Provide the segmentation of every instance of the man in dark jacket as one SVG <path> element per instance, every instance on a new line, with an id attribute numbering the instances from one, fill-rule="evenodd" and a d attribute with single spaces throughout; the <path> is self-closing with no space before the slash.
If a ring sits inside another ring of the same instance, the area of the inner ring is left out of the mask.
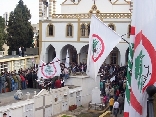
<path id="1" fill-rule="evenodd" d="M 37 84 L 38 84 L 36 80 L 38 79 L 37 76 L 36 72 L 34 71 L 33 70 L 32 76 L 33 84 L 33 88 L 38 88 Z"/>
<path id="2" fill-rule="evenodd" d="M 6 77 L 6 82 L 8 83 L 9 93 L 11 90 L 11 80 L 9 74 L 7 74 Z"/>
<path id="3" fill-rule="evenodd" d="M 3 88 L 4 90 L 4 94 L 6 91 L 6 79 L 3 72 L 2 74 L 1 72 L 0 82 L 0 86 L 1 84 L 0 89 L 0 93 L 2 93 Z"/>
<path id="4" fill-rule="evenodd" d="M 124 99 L 121 94 L 120 94 L 117 101 L 119 102 L 119 108 L 120 114 L 121 114 L 124 107 Z"/>

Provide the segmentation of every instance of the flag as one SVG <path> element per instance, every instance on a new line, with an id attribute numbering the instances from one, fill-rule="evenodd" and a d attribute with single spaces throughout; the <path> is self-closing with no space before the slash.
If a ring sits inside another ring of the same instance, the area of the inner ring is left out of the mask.
<path id="1" fill-rule="evenodd" d="M 130 95 L 131 85 L 131 78 L 133 63 L 133 58 L 134 46 L 135 30 L 135 26 L 134 28 L 135 24 L 135 6 L 133 6 L 132 19 L 131 26 L 130 37 L 129 46 L 128 61 L 127 72 L 126 87 L 125 96 L 124 111 L 124 117 L 129 117 L 130 99 Z M 130 1 L 133 2 L 133 1 L 134 0 Z"/>
<path id="2" fill-rule="evenodd" d="M 55 76 L 60 76 L 61 72 L 60 64 L 60 60 L 56 57 L 55 57 L 52 62 L 51 62 L 47 64 L 45 63 L 41 60 L 40 63 L 38 71 L 38 75 L 37 73 L 38 77 L 39 78 L 43 77 L 44 79 L 53 78 Z"/>
<path id="3" fill-rule="evenodd" d="M 115 76 L 113 76 L 110 80 L 111 82 L 115 81 Z"/>
<path id="4" fill-rule="evenodd" d="M 156 7 L 155 9 L 156 4 L 156 0 L 134 0 L 133 6 L 135 6 L 138 8 L 133 12 L 137 13 L 134 15 L 136 16 L 134 20 L 135 24 L 135 37 L 134 46 L 133 63 L 131 81 L 131 87 L 130 100 L 129 117 L 146 117 L 147 115 L 147 98 L 148 96 L 146 92 L 146 88 L 151 85 L 155 85 L 156 79 L 155 77 L 156 75 L 155 69 L 156 65 L 156 61 L 155 63 L 156 57 L 156 51 L 155 53 L 156 45 L 156 40 L 155 42 L 156 33 L 154 32 L 156 29 Z"/>
<path id="5" fill-rule="evenodd" d="M 65 64 L 66 67 L 69 68 L 69 53 L 67 48 L 67 51 Z"/>
<path id="6" fill-rule="evenodd" d="M 117 44 L 118 44 L 121 39 L 121 37 L 111 29 L 105 25 L 102 21 L 99 20 L 96 16 L 92 15 L 91 20 L 90 30 L 89 43 L 88 55 L 87 62 L 87 72 L 86 70 L 87 75 L 94 79 L 96 78 L 99 71 L 99 69 L 103 63 L 106 58 Z"/>
<path id="7" fill-rule="evenodd" d="M 125 101 L 124 105 L 125 103 L 124 108 L 124 117 L 129 117 L 129 112 L 130 100 L 130 96 L 131 82 L 131 73 L 133 64 L 132 60 L 133 62 L 133 57 L 134 43 L 134 35 L 131 34 L 129 43 L 129 47 L 128 60 L 127 73 L 126 86 L 125 97 Z M 134 30 L 132 28 L 134 27 L 132 26 L 131 25 L 131 30 Z"/>

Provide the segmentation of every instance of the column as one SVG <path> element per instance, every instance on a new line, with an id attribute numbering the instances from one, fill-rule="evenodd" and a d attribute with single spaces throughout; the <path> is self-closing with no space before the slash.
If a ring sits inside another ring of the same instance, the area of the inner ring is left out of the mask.
<path id="1" fill-rule="evenodd" d="M 49 0 L 48 10 L 49 12 L 49 16 L 48 16 L 50 20 L 52 17 L 52 9 L 53 5 L 52 7 L 53 3 L 52 1 L 54 0 Z"/>
<path id="2" fill-rule="evenodd" d="M 46 64 L 48 61 L 48 52 L 46 52 L 44 57 L 43 60 Z"/>
<path id="3" fill-rule="evenodd" d="M 77 56 L 77 61 L 79 65 L 80 63 L 80 53 L 78 53 Z"/>
<path id="4" fill-rule="evenodd" d="M 118 64 L 123 66 L 127 63 L 125 63 L 125 53 L 123 52 L 120 53 L 120 59 L 119 57 L 120 61 L 120 64 Z"/>
<path id="5" fill-rule="evenodd" d="M 55 5 L 56 7 L 56 0 L 53 0 L 53 14 L 55 14 L 56 10 Z"/>
<path id="6" fill-rule="evenodd" d="M 43 4 L 42 0 L 39 0 L 39 20 L 42 20 L 43 14 Z"/>

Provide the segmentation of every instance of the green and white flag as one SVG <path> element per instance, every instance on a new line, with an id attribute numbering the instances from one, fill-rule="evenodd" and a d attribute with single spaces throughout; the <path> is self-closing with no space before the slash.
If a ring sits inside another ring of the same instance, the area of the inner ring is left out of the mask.
<path id="1" fill-rule="evenodd" d="M 97 75 L 99 71 L 99 69 L 106 58 L 117 44 L 120 42 L 121 38 L 119 35 L 107 26 L 95 16 L 93 15 L 92 14 L 91 21 L 90 29 L 89 46 L 88 52 L 87 67 L 87 72 L 86 70 L 87 75 L 94 79 L 96 79 Z"/>
<path id="2" fill-rule="evenodd" d="M 60 61 L 61 60 L 57 58 L 57 57 L 55 57 L 52 62 L 48 63 L 48 64 L 43 62 L 41 59 L 40 64 L 40 65 L 38 69 L 38 75 L 37 73 L 38 78 L 39 78 L 43 77 L 44 79 L 53 78 L 55 76 L 60 76 L 61 72 Z"/>
<path id="3" fill-rule="evenodd" d="M 129 49 L 128 57 L 128 61 L 127 76 L 126 89 L 125 94 L 124 113 L 124 117 L 129 117 L 130 102 L 130 98 L 131 84 L 131 79 L 133 64 L 133 60 L 134 48 L 135 32 L 135 16 L 136 18 L 135 14 L 136 10 L 135 7 L 136 9 L 134 2 L 136 1 L 132 0 L 131 3 L 132 1 L 134 5 L 133 8 L 132 17 L 130 33 Z"/>
<path id="4" fill-rule="evenodd" d="M 131 77 L 133 62 L 132 64 L 133 58 L 134 44 L 134 35 L 131 35 L 129 45 L 128 61 L 127 76 L 126 89 L 125 94 L 125 98 L 124 113 L 124 117 L 129 117 L 129 112 L 130 100 L 130 96 L 131 82 Z M 131 32 L 133 29 L 133 27 L 131 27 Z"/>
<path id="5" fill-rule="evenodd" d="M 129 117 L 147 117 L 147 100 L 148 96 L 146 90 L 148 86 L 155 85 L 156 87 L 156 77 L 155 79 L 156 74 L 155 69 L 156 71 L 156 33 L 154 32 L 156 29 L 156 0 L 134 0 L 133 4 L 134 8 L 136 8 L 133 12 L 135 11 L 135 19 L 134 21 L 132 17 L 132 22 L 135 21 L 135 39 L 134 44 L 133 63 L 131 81 L 130 103 L 129 112 Z"/>

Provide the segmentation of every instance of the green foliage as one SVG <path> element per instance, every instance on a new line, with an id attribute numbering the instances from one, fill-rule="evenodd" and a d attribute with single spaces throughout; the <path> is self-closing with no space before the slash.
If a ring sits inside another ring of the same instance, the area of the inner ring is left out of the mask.
<path id="1" fill-rule="evenodd" d="M 33 35 L 34 35 L 33 31 L 33 27 L 31 26 L 31 22 L 29 21 L 31 18 L 30 10 L 28 9 L 26 5 L 25 6 L 22 0 L 19 0 L 18 4 L 14 10 L 10 14 L 8 25 L 7 31 L 8 33 L 7 40 L 7 44 L 9 47 L 8 54 L 11 54 L 12 51 L 17 51 L 18 54 L 18 49 L 21 45 L 22 46 L 26 48 L 32 47 Z"/>
<path id="2" fill-rule="evenodd" d="M 3 19 L 0 15 L 0 51 L 4 50 L 3 49 L 3 47 L 2 47 L 6 39 L 5 25 L 5 22 L 4 17 Z"/>

